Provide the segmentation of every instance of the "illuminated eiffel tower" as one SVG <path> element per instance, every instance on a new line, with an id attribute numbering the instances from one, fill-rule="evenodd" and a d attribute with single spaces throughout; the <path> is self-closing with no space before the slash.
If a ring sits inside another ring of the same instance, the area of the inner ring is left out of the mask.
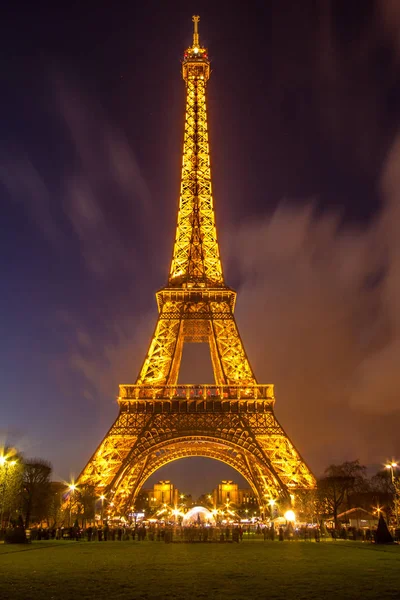
<path id="1" fill-rule="evenodd" d="M 243 346 L 234 317 L 236 293 L 225 284 L 219 251 L 213 204 L 206 108 L 206 87 L 210 74 L 210 64 L 206 48 L 200 44 L 198 30 L 199 16 L 194 16 L 193 44 L 183 53 L 182 72 L 186 87 L 186 111 L 179 209 L 173 256 L 167 285 L 156 293 L 159 315 L 146 357 L 135 385 L 120 385 L 118 417 L 80 475 L 77 485 L 93 485 L 98 493 L 106 496 L 115 515 L 129 512 L 142 485 L 150 475 L 165 464 L 183 457 L 200 456 L 213 458 L 232 466 L 250 483 L 261 507 L 270 499 L 281 500 L 286 506 L 297 489 L 313 489 L 315 479 L 275 417 L 273 385 L 258 384 Z M 210 348 L 215 383 L 202 385 L 182 385 L 177 382 L 184 342 L 207 342 Z"/>

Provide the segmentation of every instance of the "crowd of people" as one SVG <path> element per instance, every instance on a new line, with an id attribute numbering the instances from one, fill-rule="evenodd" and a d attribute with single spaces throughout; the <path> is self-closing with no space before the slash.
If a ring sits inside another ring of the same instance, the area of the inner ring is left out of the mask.
<path id="1" fill-rule="evenodd" d="M 111 524 L 107 523 L 80 527 L 76 521 L 73 526 L 49 527 L 51 528 L 34 527 L 27 531 L 27 536 L 31 541 L 50 540 L 69 540 L 95 542 L 120 541 L 128 541 L 173 542 L 240 542 L 246 540 L 292 541 L 296 540 L 320 542 L 321 539 L 341 539 L 368 542 L 374 542 L 376 537 L 376 529 L 350 527 L 338 529 L 328 529 L 316 526 L 295 526 L 291 523 L 277 527 L 272 523 L 210 525 L 197 523 L 187 526 L 157 522 L 140 522 L 129 524 Z M 400 541 L 400 529 L 396 529 L 392 534 L 395 541 Z M 0 530 L 0 540 L 5 538 L 6 530 Z"/>
<path id="2" fill-rule="evenodd" d="M 233 527 L 227 526 L 219 527 L 213 526 L 199 525 L 186 526 L 158 524 L 141 524 L 128 526 L 124 525 L 115 526 L 106 524 L 98 526 L 90 525 L 83 529 L 76 524 L 70 527 L 46 528 L 31 528 L 30 533 L 30 540 L 57 540 L 66 539 L 79 541 L 80 540 L 104 542 L 111 541 L 145 541 L 163 541 L 167 542 L 175 540 L 191 542 L 224 541 L 243 541 L 244 527 L 238 526 Z M 246 528 L 246 533 L 249 537 L 251 533 L 250 528 Z"/>
<path id="3" fill-rule="evenodd" d="M 322 539 L 348 539 L 369 542 L 373 542 L 375 532 L 370 529 L 358 529 L 353 527 L 328 530 L 324 528 L 307 526 L 295 527 L 291 524 L 277 528 L 272 524 L 241 525 L 241 524 L 215 526 L 194 524 L 190 526 L 185 526 L 160 523 L 140 523 L 129 525 L 111 525 L 107 523 L 83 528 L 77 525 L 68 527 L 46 528 L 35 527 L 30 530 L 30 540 L 85 540 L 89 542 L 126 541 L 162 541 L 169 542 L 173 541 L 190 542 L 240 542 L 244 539 L 279 540 L 279 541 L 294 540 L 313 541 L 318 542 Z"/>

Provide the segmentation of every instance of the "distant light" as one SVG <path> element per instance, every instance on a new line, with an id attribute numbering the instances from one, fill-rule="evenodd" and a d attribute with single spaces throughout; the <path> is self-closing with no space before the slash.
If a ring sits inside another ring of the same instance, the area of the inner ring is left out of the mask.
<path id="1" fill-rule="evenodd" d="M 292 510 L 288 510 L 284 515 L 284 518 L 288 521 L 294 522 L 296 519 L 295 514 Z"/>
<path id="2" fill-rule="evenodd" d="M 73 492 L 74 490 L 75 492 L 76 486 L 75 484 L 74 484 L 70 484 L 69 486 L 69 490 Z"/>
<path id="3" fill-rule="evenodd" d="M 199 48 L 197 47 L 194 48 L 194 52 L 196 55 L 199 51 Z"/>
<path id="4" fill-rule="evenodd" d="M 275 505 L 276 503 L 277 502 L 273 499 L 270 499 L 268 502 L 268 503 L 271 507 Z"/>
<path id="5" fill-rule="evenodd" d="M 6 457 L 2 456 L 0 456 L 0 464 L 3 465 L 5 464 L 7 460 Z"/>

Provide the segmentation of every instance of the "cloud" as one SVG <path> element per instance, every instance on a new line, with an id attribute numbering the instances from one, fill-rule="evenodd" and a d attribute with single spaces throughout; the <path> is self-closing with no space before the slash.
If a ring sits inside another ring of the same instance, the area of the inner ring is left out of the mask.
<path id="1" fill-rule="evenodd" d="M 333 160 L 354 179 L 358 174 L 365 179 L 377 176 L 385 158 L 385 153 L 396 132 L 394 125 L 398 120 L 397 100 L 398 74 L 400 55 L 400 16 L 399 3 L 395 0 L 379 0 L 368 4 L 356 20 L 347 10 L 344 4 L 341 8 L 336 1 L 328 0 L 316 4 L 317 18 L 316 35 L 313 58 L 309 60 L 311 71 L 311 85 L 314 89 L 315 95 L 313 108 L 318 119 L 320 133 L 325 144 L 329 144 Z"/>
<path id="2" fill-rule="evenodd" d="M 72 148 L 78 159 L 75 172 L 65 180 L 64 209 L 73 229 L 79 240 L 87 268 L 95 275 L 106 277 L 116 268 L 132 272 L 137 256 L 137 245 L 132 244 L 132 240 L 138 232 L 146 219 L 151 220 L 152 205 L 150 192 L 134 154 L 124 134 L 119 129 L 108 122 L 101 108 L 75 89 L 60 76 L 55 76 L 56 96 L 67 135 L 72 143 Z"/>
<path id="3" fill-rule="evenodd" d="M 382 25 L 383 30 L 390 40 L 393 47 L 397 52 L 397 59 L 400 59 L 400 6 L 397 0 L 380 0 L 376 4 L 377 15 L 379 20 Z"/>
<path id="4" fill-rule="evenodd" d="M 52 195 L 44 178 L 28 157 L 24 155 L 17 155 L 11 156 L 4 154 L 0 159 L 0 181 L 6 189 L 10 197 L 14 202 L 22 203 L 30 216 L 32 220 L 48 241 L 56 248 L 60 251 L 65 242 L 65 236 L 52 210 Z"/>
<path id="5" fill-rule="evenodd" d="M 400 371 L 397 367 L 400 348 L 400 212 L 400 139 L 395 145 L 387 161 L 383 179 L 386 201 L 384 209 L 368 226 L 356 227 L 341 223 L 339 214 L 317 214 L 312 202 L 301 205 L 282 202 L 274 213 L 263 220 L 249 221 L 230 233 L 231 258 L 239 269 L 242 283 L 238 299 L 237 316 L 241 333 L 259 380 L 276 384 L 277 412 L 284 426 L 317 470 L 329 462 L 359 457 L 363 462 L 375 462 L 400 454 L 400 444 L 397 431 L 389 424 L 400 417 Z"/>
<path id="6" fill-rule="evenodd" d="M 53 109 L 58 127 L 61 121 L 64 127 L 64 137 L 60 131 L 61 158 L 57 163 L 61 171 L 58 177 L 45 166 L 37 164 L 29 154 L 17 149 L 13 154 L 4 151 L 0 157 L 0 180 L 12 200 L 22 204 L 36 226 L 56 250 L 62 254 L 71 253 L 72 246 L 77 246 L 87 270 L 97 278 L 106 278 L 118 272 L 132 273 L 137 264 L 143 264 L 146 257 L 143 252 L 138 256 L 138 237 L 145 237 L 143 223 L 152 221 L 152 200 L 150 192 L 135 155 L 123 132 L 109 121 L 97 103 L 80 91 L 58 73 L 52 73 L 52 83 L 55 91 Z M 60 148 L 49 148 L 50 153 L 57 153 Z M 52 129 L 54 125 L 49 121 L 46 125 Z M 66 164 L 64 153 L 70 156 Z"/>
<path id="7" fill-rule="evenodd" d="M 400 137 L 397 137 L 387 158 L 382 177 L 382 189 L 386 202 L 384 211 L 377 225 L 376 235 L 374 241 L 374 249 L 381 247 L 384 251 L 385 261 L 385 276 L 381 278 L 378 285 L 379 297 L 379 310 L 377 317 L 379 326 L 374 333 L 377 339 L 376 347 L 368 355 L 363 358 L 355 377 L 356 382 L 352 397 L 353 405 L 361 409 L 369 410 L 376 414 L 395 413 L 400 410 L 399 392 L 400 386 L 400 373 L 397 366 L 400 354 L 400 208 Z"/>
<path id="8" fill-rule="evenodd" d="M 153 314 L 145 313 L 138 316 L 134 314 L 123 314 L 117 310 L 112 318 L 102 325 L 100 333 L 66 311 L 60 311 L 56 317 L 58 330 L 64 337 L 64 344 L 65 352 L 58 360 L 60 379 L 66 381 L 69 371 L 81 377 L 81 393 L 88 403 L 99 405 L 103 401 L 110 402 L 110 398 L 115 398 L 118 394 L 118 383 L 134 383 L 144 358 L 156 318 L 155 309 Z"/>

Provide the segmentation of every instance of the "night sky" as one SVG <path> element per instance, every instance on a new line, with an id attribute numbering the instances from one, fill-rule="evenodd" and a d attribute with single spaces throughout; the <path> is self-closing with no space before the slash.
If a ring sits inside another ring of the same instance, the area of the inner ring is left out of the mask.
<path id="1" fill-rule="evenodd" d="M 179 70 L 183 51 L 191 42 L 192 14 L 200 14 L 200 41 L 209 48 L 213 70 L 208 89 L 210 143 L 217 225 L 227 283 L 239 291 L 236 315 L 243 341 L 259 381 L 276 383 L 276 416 L 317 476 L 329 463 L 356 459 L 376 470 L 388 458 L 399 458 L 400 322 L 400 3 L 396 0 L 352 2 L 345 0 L 250 0 L 235 10 L 233 2 L 14 2 L 2 7 L 0 60 L 2 77 L 0 155 L 1 228 L 0 247 L 2 279 L 0 301 L 1 441 L 15 444 L 29 456 L 39 456 L 53 462 L 55 479 L 77 476 L 116 417 L 118 383 L 134 383 L 157 318 L 154 292 L 166 283 L 176 225 L 183 134 L 185 89 Z M 170 478 L 184 491 L 199 493 L 212 489 L 222 477 L 240 479 L 231 469 L 206 459 L 185 459 L 160 470 L 152 479 Z M 198 359 L 185 354 L 181 381 L 210 379 L 200 344 Z"/>

